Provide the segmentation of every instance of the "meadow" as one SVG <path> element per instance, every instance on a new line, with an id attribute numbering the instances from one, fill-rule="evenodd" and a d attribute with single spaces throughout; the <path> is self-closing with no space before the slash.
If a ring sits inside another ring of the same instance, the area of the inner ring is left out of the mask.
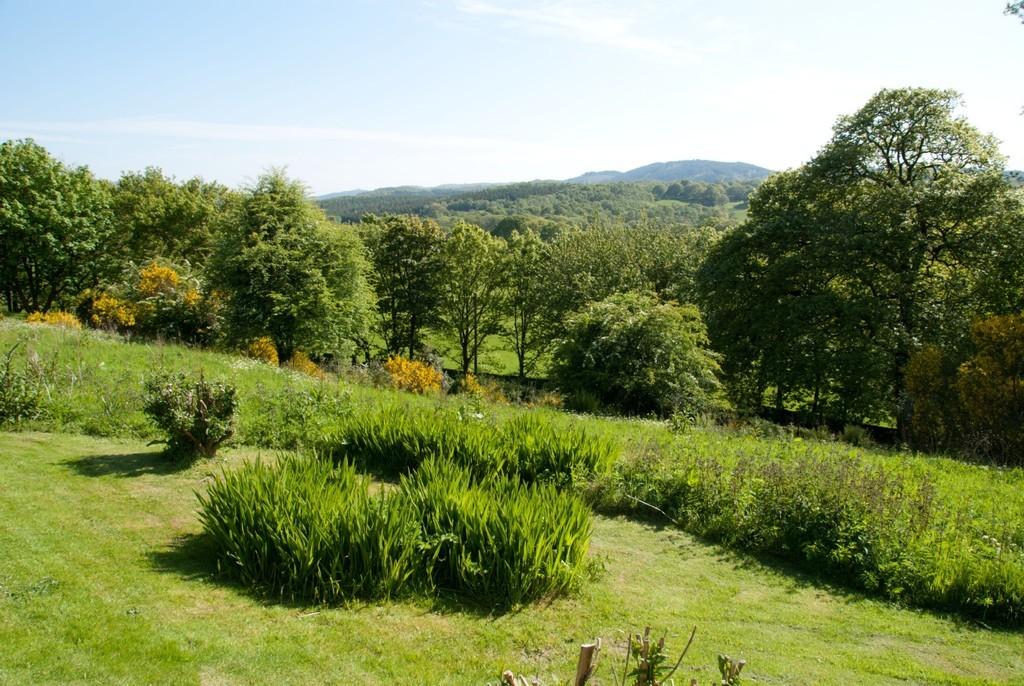
<path id="1" fill-rule="evenodd" d="M 0 436 L 2 483 L 12 485 L 0 501 L 4 549 L 20 551 L 0 562 L 1 641 L 11 648 L 0 661 L 2 682 L 304 683 L 316 672 L 340 680 L 386 679 L 391 683 L 486 683 L 508 667 L 556 683 L 571 671 L 577 644 L 598 635 L 622 649 L 625 633 L 647 624 L 669 631 L 670 645 L 681 645 L 693 624 L 699 625 L 697 646 L 688 662 L 706 682 L 718 651 L 745 657 L 750 677 L 771 683 L 1015 683 L 1023 669 L 1017 597 L 993 597 L 985 614 L 986 591 L 1019 589 L 1019 549 L 1024 540 L 1024 471 L 805 438 L 771 425 L 673 427 L 668 422 L 579 416 L 544 407 L 525 408 L 458 396 L 424 397 L 379 388 L 357 374 L 317 379 L 241 357 L 169 345 L 132 343 L 107 334 L 24 324 L 10 319 L 0 322 L 0 350 L 18 345 L 15 361 L 36 369 L 45 380 L 46 414 Z M 308 599 L 274 599 L 221 572 L 197 511 L 198 499 L 223 472 L 313 447 L 325 456 L 359 429 L 375 443 L 344 454 L 388 483 L 415 464 L 380 462 L 409 438 L 380 431 L 388 411 L 408 417 L 411 426 L 456 427 L 468 419 L 484 428 L 458 444 L 440 443 L 445 453 L 477 455 L 466 447 L 526 422 L 611 450 L 584 469 L 585 479 L 555 480 L 581 494 L 595 511 L 590 545 L 591 577 L 571 591 L 513 607 L 448 593 L 383 600 L 348 599 L 328 607 Z M 240 410 L 235 445 L 213 461 L 177 468 L 146 443 L 159 436 L 140 408 L 144 379 L 161 370 L 201 374 L 237 384 Z M 902 546 L 879 523 L 880 516 L 910 527 L 914 512 L 893 505 L 893 497 L 928 508 L 927 519 Z M 938 575 L 928 588 L 893 588 L 893 579 L 912 579 L 915 572 Z M 873 587 L 864 560 L 887 564 Z M 911 607 L 930 597 L 939 612 Z M 854 518 L 822 519 L 821 513 L 854 513 Z M 847 548 L 868 543 L 874 558 Z M 949 600 L 965 593 L 974 599 L 965 606 Z M 851 537 L 844 524 L 864 523 Z"/>

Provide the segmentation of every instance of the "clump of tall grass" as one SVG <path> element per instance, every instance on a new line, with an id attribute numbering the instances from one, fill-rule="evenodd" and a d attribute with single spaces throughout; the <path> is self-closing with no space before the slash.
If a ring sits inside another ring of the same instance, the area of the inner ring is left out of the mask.
<path id="1" fill-rule="evenodd" d="M 592 491 L 597 508 L 606 511 L 641 510 L 654 513 L 655 508 L 685 530 L 743 551 L 781 557 L 850 585 L 916 606 L 957 611 L 967 615 L 1010 624 L 1024 624 L 1024 550 L 1007 531 L 982 533 L 992 522 L 979 520 L 942 502 L 929 478 L 874 464 L 853 455 L 791 451 L 773 455 L 769 449 L 763 454 L 748 454 L 728 465 L 713 455 L 650 449 L 618 464 L 614 472 Z"/>
<path id="2" fill-rule="evenodd" d="M 298 456 L 285 456 L 273 464 L 257 460 L 217 477 L 204 494 L 200 494 L 200 521 L 216 547 L 220 569 L 256 590 L 283 599 L 331 603 L 353 598 L 389 598 L 409 591 L 409 581 L 419 572 L 419 529 L 414 512 L 396 499 L 370 494 L 367 481 L 351 466 Z"/>
<path id="3" fill-rule="evenodd" d="M 464 467 L 477 477 L 498 474 L 515 476 L 526 482 L 540 481 L 565 486 L 582 483 L 610 468 L 617 455 L 618 448 L 613 442 L 593 435 L 578 426 L 559 427 L 544 417 L 522 416 L 500 424 L 456 412 L 387 405 L 353 413 L 337 433 L 326 440 L 322 447 L 326 453 L 340 459 L 351 459 L 368 468 L 385 474 L 396 475 L 413 471 L 428 458 L 446 459 Z"/>
<path id="4" fill-rule="evenodd" d="M 429 583 L 432 587 L 495 600 L 505 605 L 515 605 L 573 588 L 584 578 L 591 531 L 590 509 L 577 495 L 560 492 L 551 484 L 524 484 L 514 477 L 500 476 L 474 481 L 468 470 L 445 460 L 428 460 L 415 472 L 402 478 L 399 494 L 417 514 L 422 528 Z"/>
<path id="5" fill-rule="evenodd" d="M 428 459 L 415 474 L 404 476 L 398 489 L 371 495 L 368 482 L 347 462 L 336 463 L 312 457 L 286 456 L 275 464 L 257 461 L 220 475 L 200 498 L 200 519 L 215 548 L 220 568 L 259 592 L 284 599 L 332 603 L 354 598 L 377 599 L 417 593 L 451 592 L 510 607 L 572 588 L 584 577 L 591 530 L 590 510 L 577 495 L 564 493 L 547 484 L 524 484 L 507 476 L 475 480 L 468 470 L 445 460 Z"/>

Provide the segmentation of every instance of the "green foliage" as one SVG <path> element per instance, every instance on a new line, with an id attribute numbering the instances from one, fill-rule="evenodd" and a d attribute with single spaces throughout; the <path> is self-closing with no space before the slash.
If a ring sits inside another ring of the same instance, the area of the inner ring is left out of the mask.
<path id="1" fill-rule="evenodd" d="M 479 353 L 484 340 L 501 329 L 500 288 L 505 277 L 502 271 L 504 242 L 491 236 L 477 226 L 458 221 L 445 241 L 443 250 L 444 278 L 441 288 L 441 317 L 444 328 L 454 334 L 458 342 L 462 372 L 477 371 Z"/>
<path id="2" fill-rule="evenodd" d="M 709 220 L 731 221 L 740 209 L 731 203 L 742 203 L 757 181 L 739 181 L 727 183 L 688 183 L 686 193 L 665 195 L 666 184 L 645 181 L 586 184 L 537 181 L 499 185 L 481 189 L 450 188 L 424 189 L 397 188 L 323 199 L 319 201 L 327 213 L 341 221 L 357 221 L 367 214 L 410 214 L 433 219 L 446 226 L 461 220 L 480 225 L 496 235 L 507 237 L 515 230 L 526 230 L 526 225 L 509 226 L 508 217 L 520 217 L 530 227 L 546 235 L 556 233 L 559 227 L 585 224 L 596 218 L 636 225 L 652 222 L 663 226 L 680 225 L 697 226 Z"/>
<path id="3" fill-rule="evenodd" d="M 504 337 L 516 355 L 519 379 L 524 380 L 528 374 L 535 370 L 541 358 L 550 347 L 553 322 L 549 306 L 550 295 L 545 285 L 545 277 L 550 266 L 550 250 L 535 231 L 528 230 L 523 232 L 515 231 L 508 241 L 501 270 L 503 282 L 500 299 L 501 311 L 508 323 L 504 332 Z"/>
<path id="4" fill-rule="evenodd" d="M 367 481 L 346 464 L 336 465 L 309 457 L 283 456 L 275 465 L 258 460 L 217 476 L 204 495 L 200 493 L 200 519 L 214 546 L 222 570 L 259 591 L 286 600 L 310 600 L 321 603 L 332 603 L 355 597 L 377 599 L 409 594 L 414 577 L 422 568 L 418 546 L 420 538 L 415 513 L 397 499 L 370 495 Z"/>
<path id="5" fill-rule="evenodd" d="M 1019 276 L 1019 250 L 1006 240 L 1005 228 L 1019 225 L 1021 202 L 1005 181 L 996 144 L 956 114 L 960 96 L 950 90 L 906 89 L 880 91 L 853 115 L 839 118 L 832 139 L 807 166 L 772 177 L 752 198 L 748 222 L 712 250 L 699 279 L 713 345 L 725 355 L 727 376 L 736 394 L 758 406 L 769 388 L 775 389 L 777 403 L 849 420 L 896 418 L 901 429 L 908 425 L 904 372 L 912 349 L 926 343 L 958 344 L 973 312 L 1005 305 L 1006 295 L 984 284 L 993 270 L 1011 281 Z"/>
<path id="6" fill-rule="evenodd" d="M 752 451 L 743 451 L 731 462 L 720 452 L 695 452 L 681 445 L 669 451 L 650 450 L 618 465 L 615 474 L 596 490 L 595 502 L 599 509 L 614 511 L 656 508 L 686 530 L 743 551 L 780 557 L 855 587 L 918 606 L 957 611 L 989 621 L 1019 625 L 1024 619 L 1024 532 L 997 513 L 981 514 L 973 497 L 959 507 L 939 497 L 931 479 L 919 473 L 875 465 L 854 455 L 816 448 L 797 439 L 784 443 L 766 443 Z"/>
<path id="7" fill-rule="evenodd" d="M 196 380 L 188 378 L 184 373 L 151 377 L 145 385 L 144 411 L 167 435 L 167 455 L 173 459 L 190 460 L 199 457 L 213 458 L 219 446 L 233 435 L 235 414 L 237 406 L 235 387 L 222 383 L 206 381 L 202 376 Z"/>
<path id="8" fill-rule="evenodd" d="M 239 433 L 248 443 L 275 449 L 293 449 L 305 447 L 313 444 L 345 422 L 352 411 L 350 391 L 328 382 L 321 382 L 314 385 L 303 383 L 294 383 L 281 388 L 271 389 L 261 385 L 246 404 L 246 410 L 240 418 Z"/>
<path id="9" fill-rule="evenodd" d="M 716 358 L 707 348 L 706 332 L 696 307 L 662 303 L 652 295 L 628 293 L 613 296 L 592 305 L 565 320 L 563 337 L 554 353 L 551 376 L 562 392 L 571 395 L 583 392 L 595 394 L 605 406 L 614 406 L 628 413 L 670 415 L 677 411 L 693 417 L 711 408 L 718 387 Z"/>
<path id="10" fill-rule="evenodd" d="M 955 351 L 944 351 L 934 346 L 926 346 L 912 355 L 907 371 L 908 390 L 913 406 L 911 438 L 915 445 L 930 449 L 951 449 L 1016 465 L 1024 464 L 1024 315 L 1003 315 L 978 320 L 971 326 L 971 344 L 965 359 Z"/>
<path id="11" fill-rule="evenodd" d="M 32 370 L 15 368 L 13 358 L 18 346 L 16 343 L 7 352 L 0 361 L 0 426 L 18 425 L 23 422 L 39 417 L 43 411 L 44 391 L 43 382 L 38 372 L 34 374 Z"/>
<path id="12" fill-rule="evenodd" d="M 42 147 L 29 139 L 20 141 L 7 140 L 0 145 L 0 287 L 10 311 L 45 312 L 112 273 L 114 266 L 112 252 L 113 229 L 109 189 L 84 167 L 69 168 L 54 158 Z"/>
<path id="13" fill-rule="evenodd" d="M 349 459 L 370 469 L 393 475 L 414 471 L 425 461 L 432 458 L 450 461 L 466 469 L 478 479 L 498 473 L 516 477 L 525 482 L 543 482 L 565 487 L 584 484 L 587 480 L 607 470 L 615 458 L 617 450 L 613 443 L 595 436 L 578 426 L 556 428 L 543 419 L 523 416 L 497 425 L 472 416 L 450 411 L 422 409 L 391 405 L 371 410 L 355 411 L 341 427 L 338 435 L 330 436 L 320 450 L 336 459 Z"/>
<path id="14" fill-rule="evenodd" d="M 402 478 L 399 493 L 417 513 L 421 524 L 430 583 L 434 588 L 455 590 L 475 598 L 493 598 L 505 605 L 512 606 L 575 588 L 584 578 L 591 531 L 590 510 L 577 495 L 561 492 L 549 484 L 525 484 L 515 478 L 491 476 L 475 482 L 468 470 L 444 460 L 428 460 L 415 472 Z"/>
<path id="15" fill-rule="evenodd" d="M 260 591 L 285 599 L 331 603 L 354 598 L 381 599 L 414 593 L 455 592 L 512 606 L 575 587 L 583 576 L 590 535 L 590 512 L 578 497 L 560 493 L 550 486 L 527 486 L 503 478 L 472 482 L 468 472 L 449 463 L 428 461 L 412 476 L 404 477 L 397 491 L 370 496 L 367 482 L 349 464 L 285 455 L 275 466 L 258 461 L 220 475 L 200 499 L 200 518 L 217 551 L 222 569 Z"/>
<path id="16" fill-rule="evenodd" d="M 226 294 L 225 323 L 229 339 L 240 346 L 265 334 L 272 338 L 282 359 L 288 359 L 299 349 L 314 355 L 348 355 L 367 335 L 373 295 L 366 282 L 366 265 L 360 240 L 351 228 L 330 224 L 319 209 L 307 199 L 304 187 L 277 170 L 263 175 L 227 212 L 223 232 L 207 273 L 213 286 Z"/>
<path id="17" fill-rule="evenodd" d="M 221 214 L 232 199 L 232 192 L 219 184 L 205 182 L 199 177 L 180 182 L 166 176 L 159 168 L 147 167 L 144 171 L 124 173 L 113 188 L 112 206 L 119 239 L 123 244 L 120 249 L 122 260 L 141 263 L 160 258 L 176 263 L 202 264 L 208 259 L 213 249 L 215 230 Z"/>
<path id="18" fill-rule="evenodd" d="M 378 315 L 378 329 L 384 341 L 386 352 L 393 355 L 405 352 L 409 359 L 413 359 L 423 346 L 422 333 L 424 328 L 439 323 L 445 262 L 444 257 L 444 234 L 436 223 L 411 216 L 386 215 L 382 217 L 365 216 L 360 227 L 373 267 L 371 281 L 377 295 Z"/>

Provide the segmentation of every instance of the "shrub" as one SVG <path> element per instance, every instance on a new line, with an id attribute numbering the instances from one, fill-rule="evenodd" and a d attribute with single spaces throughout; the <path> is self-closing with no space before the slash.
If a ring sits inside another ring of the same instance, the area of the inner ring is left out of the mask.
<path id="1" fill-rule="evenodd" d="M 133 304 L 105 292 L 92 299 L 89 308 L 89 322 L 93 327 L 112 331 L 124 332 L 133 328 L 136 323 L 136 310 Z"/>
<path id="2" fill-rule="evenodd" d="M 167 435 L 167 454 L 174 459 L 193 459 L 198 456 L 212 458 L 221 444 L 232 436 L 234 419 L 237 404 L 235 387 L 226 384 L 206 381 L 202 376 L 195 381 L 183 374 L 159 376 L 149 379 L 145 385 L 144 411 Z"/>
<path id="3" fill-rule="evenodd" d="M 154 261 L 141 267 L 122 288 L 126 299 L 133 304 L 136 322 L 136 330 L 143 335 L 151 337 L 163 337 L 195 344 L 208 344 L 214 341 L 220 331 L 222 300 L 213 292 L 204 295 L 202 282 L 185 267 L 178 267 Z"/>
<path id="4" fill-rule="evenodd" d="M 273 391 L 259 386 L 242 414 L 240 433 L 241 439 L 247 443 L 271 448 L 290 449 L 313 445 L 329 432 L 337 430 L 337 426 L 351 413 L 350 392 L 335 384 L 315 384 L 298 383 Z"/>
<path id="5" fill-rule="evenodd" d="M 384 366 L 390 377 L 392 385 L 398 389 L 421 394 L 436 393 L 441 391 L 443 380 L 443 375 L 439 369 L 425 363 L 404 358 L 400 356 L 392 356 L 386 362 Z"/>
<path id="6" fill-rule="evenodd" d="M 285 365 L 290 370 L 318 379 L 322 379 L 326 378 L 325 372 L 302 351 L 296 351 Z"/>
<path id="7" fill-rule="evenodd" d="M 564 335 L 555 349 L 551 370 L 552 378 L 560 389 L 571 397 L 592 394 L 604 405 L 630 413 L 670 416 L 675 411 L 695 417 L 712 406 L 719 389 L 717 378 L 718 364 L 715 356 L 707 347 L 707 335 L 698 310 L 694 307 L 660 302 L 656 296 L 638 293 L 615 294 L 567 318 Z"/>
<path id="8" fill-rule="evenodd" d="M 357 597 L 377 600 L 416 592 L 423 594 L 453 591 L 512 605 L 573 588 L 585 572 L 591 525 L 589 511 L 579 498 L 559 493 L 549 486 L 526 486 L 500 478 L 474 483 L 468 472 L 448 462 L 427 461 L 416 475 L 404 478 L 397 490 L 370 496 L 368 484 L 348 463 L 333 464 L 313 458 L 285 456 L 273 465 L 258 460 L 216 477 L 205 495 L 200 495 L 200 521 L 213 542 L 221 568 L 257 590 L 280 598 L 330 603 Z"/>
<path id="9" fill-rule="evenodd" d="M 28 370 L 14 369 L 13 358 L 17 347 L 17 343 L 0 359 L 0 426 L 14 424 L 37 418 L 42 413 L 43 399 L 42 381 Z"/>
<path id="10" fill-rule="evenodd" d="M 75 315 L 69 312 L 52 310 L 48 312 L 34 312 L 29 314 L 26 321 L 32 324 L 43 324 L 70 329 L 82 329 L 81 323 Z"/>
<path id="11" fill-rule="evenodd" d="M 262 336 L 250 342 L 245 351 L 247 356 L 273 366 L 278 366 L 279 362 L 278 351 L 272 339 L 267 336 Z"/>
<path id="12" fill-rule="evenodd" d="M 966 359 L 933 346 L 924 347 L 912 356 L 906 371 L 908 392 L 913 402 L 911 437 L 915 445 L 928 449 L 955 449 L 966 453 L 992 458 L 1007 464 L 1024 464 L 1024 314 L 989 317 L 975 322 L 971 330 L 971 352 Z"/>

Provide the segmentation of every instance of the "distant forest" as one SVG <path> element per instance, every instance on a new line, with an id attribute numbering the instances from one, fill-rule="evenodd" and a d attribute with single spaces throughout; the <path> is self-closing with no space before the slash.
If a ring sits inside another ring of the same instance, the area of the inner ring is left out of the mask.
<path id="1" fill-rule="evenodd" d="M 436 220 L 443 225 L 449 225 L 457 219 L 467 220 L 501 236 L 524 223 L 543 231 L 567 225 L 580 225 L 598 220 L 611 220 L 633 223 L 644 221 L 654 224 L 676 224 L 699 225 L 711 222 L 734 223 L 743 218 L 750 193 L 759 185 L 759 181 L 733 181 L 718 183 L 682 180 L 671 182 L 621 182 L 585 185 L 556 181 L 537 181 L 494 186 L 467 191 L 463 188 L 398 188 L 320 199 L 319 203 L 328 215 L 341 222 L 354 222 L 369 214 L 412 214 Z"/>

